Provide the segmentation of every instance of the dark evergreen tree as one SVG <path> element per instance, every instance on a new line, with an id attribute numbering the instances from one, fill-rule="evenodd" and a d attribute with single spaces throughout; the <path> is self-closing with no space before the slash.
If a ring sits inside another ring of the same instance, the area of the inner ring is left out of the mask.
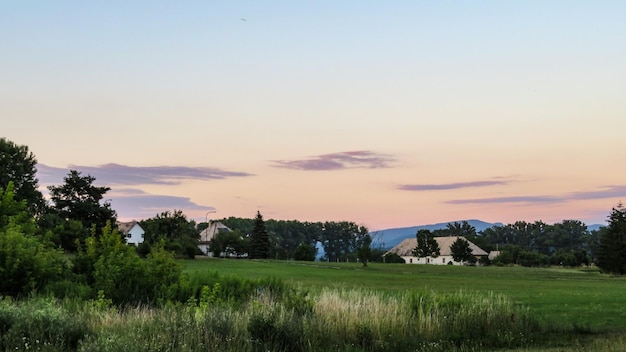
<path id="1" fill-rule="evenodd" d="M 258 210 L 257 214 L 254 220 L 254 225 L 251 236 L 250 241 L 250 250 L 249 257 L 252 259 L 266 259 L 269 257 L 270 249 L 270 245 L 269 236 L 267 231 L 265 227 L 265 223 L 261 214 Z"/>
<path id="2" fill-rule="evenodd" d="M 614 207 L 609 217 L 609 225 L 603 233 L 601 237 L 597 254 L 597 266 L 606 272 L 622 275 L 626 273 L 626 209 L 620 202 L 615 209 Z"/>
<path id="3" fill-rule="evenodd" d="M 426 257 L 430 257 L 435 258 L 440 255 L 440 249 L 437 242 L 434 237 L 430 230 L 421 229 L 416 232 L 417 245 L 413 251 L 414 256 L 421 258 Z"/>
<path id="4" fill-rule="evenodd" d="M 468 241 L 461 237 L 459 237 L 453 243 L 450 248 L 453 259 L 458 262 L 464 262 L 475 263 L 476 259 L 473 255 Z"/>

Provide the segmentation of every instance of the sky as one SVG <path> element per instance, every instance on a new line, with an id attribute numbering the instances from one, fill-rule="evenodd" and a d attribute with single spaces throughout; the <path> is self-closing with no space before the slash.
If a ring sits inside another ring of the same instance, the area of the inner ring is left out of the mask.
<path id="1" fill-rule="evenodd" d="M 612 208 L 626 199 L 626 1 L 239 1 L 26 1 L 0 0 L 0 136 L 27 147 L 37 157 L 39 186 L 60 185 L 71 168 L 96 178 L 96 184 L 112 188 L 105 196 L 122 220 L 144 220 L 165 211 L 182 210 L 188 218 L 198 221 L 231 217 L 253 218 L 258 210 L 267 219 L 310 221 L 352 221 L 374 230 L 470 219 L 493 222 L 581 220 L 587 224 L 604 224 Z"/>

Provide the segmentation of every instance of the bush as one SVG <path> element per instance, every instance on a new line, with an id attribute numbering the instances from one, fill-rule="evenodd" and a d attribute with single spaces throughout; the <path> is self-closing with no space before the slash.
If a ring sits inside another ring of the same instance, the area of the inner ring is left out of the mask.
<path id="1" fill-rule="evenodd" d="M 383 257 L 381 257 L 381 262 L 384 260 L 385 263 L 402 263 L 402 264 L 406 263 L 404 259 L 402 257 L 395 253 L 388 253 Z"/>
<path id="2" fill-rule="evenodd" d="M 180 266 L 172 254 L 165 251 L 162 243 L 154 245 L 145 260 L 140 258 L 134 247 L 126 245 L 117 231 L 108 224 L 103 230 L 100 238 L 91 237 L 87 239 L 85 249 L 80 248 L 78 253 L 74 260 L 74 269 L 76 274 L 83 278 L 84 282 L 92 287 L 94 291 L 102 291 L 104 295 L 118 305 L 143 303 L 150 304 L 164 303 L 179 298 L 180 286 L 185 284 Z M 189 296 L 182 299 L 183 303 Z"/>
<path id="3" fill-rule="evenodd" d="M 9 224 L 5 229 L 0 229 L 0 264 L 0 295 L 19 296 L 44 288 L 49 283 L 58 280 L 64 275 L 65 265 L 61 252 L 53 249 L 46 248 L 38 238 L 22 234 L 20 227 Z"/>

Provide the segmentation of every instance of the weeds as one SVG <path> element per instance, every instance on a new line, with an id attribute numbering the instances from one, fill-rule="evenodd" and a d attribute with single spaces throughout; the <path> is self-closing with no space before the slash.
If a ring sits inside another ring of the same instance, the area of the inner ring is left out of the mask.
<path id="1" fill-rule="evenodd" d="M 528 348 L 537 343 L 535 336 L 550 329 L 542 327 L 524 308 L 517 307 L 504 295 L 460 291 L 449 295 L 425 291 L 391 294 L 365 289 L 325 289 L 311 293 L 288 287 L 276 280 L 269 280 L 263 285 L 246 281 L 237 285 L 220 280 L 202 286 L 198 299 L 190 299 L 187 304 L 173 303 L 157 308 L 149 305 L 123 308 L 116 307 L 100 291 L 95 301 L 61 300 L 35 297 L 17 302 L 7 299 L 0 301 L 0 350 L 77 351 L 294 351 L 393 351 L 400 350 L 423 351 L 479 351 L 506 348 Z M 234 302 L 224 298 L 225 287 L 255 288 L 246 301 Z"/>

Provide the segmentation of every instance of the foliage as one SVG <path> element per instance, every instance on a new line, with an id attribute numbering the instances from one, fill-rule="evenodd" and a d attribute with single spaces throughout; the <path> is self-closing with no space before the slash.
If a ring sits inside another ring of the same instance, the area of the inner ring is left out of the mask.
<path id="1" fill-rule="evenodd" d="M 46 247 L 38 238 L 23 233 L 19 226 L 9 223 L 9 225 L 0 230 L 0 295 L 18 296 L 27 294 L 35 290 L 41 290 L 48 284 L 61 278 L 65 271 L 65 262 L 60 252 Z"/>
<path id="2" fill-rule="evenodd" d="M 145 231 L 144 240 L 145 246 L 152 246 L 162 241 L 164 242 L 164 248 L 169 251 L 176 253 L 178 257 L 194 258 L 198 251 L 199 233 L 193 220 L 188 220 L 181 210 L 174 210 L 173 212 L 167 211 L 157 215 L 156 217 L 141 221 L 140 224 Z"/>
<path id="3" fill-rule="evenodd" d="M 0 295 L 18 296 L 27 294 L 35 290 L 41 290 L 49 283 L 59 279 L 65 272 L 65 263 L 60 252 L 49 248 L 42 239 L 34 236 L 35 228 L 34 220 L 25 205 L 25 201 L 18 202 L 14 197 L 12 182 L 9 182 L 6 191 L 0 188 Z"/>
<path id="4" fill-rule="evenodd" d="M 459 237 L 451 244 L 450 248 L 453 259 L 458 262 L 467 262 L 471 264 L 475 263 L 476 259 L 473 254 L 468 241 L 461 237 Z"/>
<path id="5" fill-rule="evenodd" d="M 297 249 L 303 242 L 315 249 L 319 241 L 323 245 L 325 256 L 324 260 L 331 261 L 344 261 L 348 259 L 355 260 L 358 256 L 359 248 L 366 251 L 362 255 L 367 255 L 367 249 L 360 245 L 368 233 L 368 229 L 353 222 L 302 222 L 295 220 L 276 220 L 271 219 L 263 221 L 268 234 L 270 243 L 269 258 L 283 259 L 294 258 Z M 252 234 L 256 219 L 248 219 L 229 217 L 220 221 L 229 228 L 238 230 L 245 234 Z"/>
<path id="6" fill-rule="evenodd" d="M 50 196 L 53 203 L 50 212 L 57 215 L 64 221 L 80 221 L 85 229 L 89 229 L 94 225 L 98 235 L 109 221 L 112 225 L 116 225 L 116 213 L 111 207 L 110 201 L 106 201 L 102 202 L 104 195 L 111 189 L 108 187 L 98 187 L 93 185 L 95 177 L 89 175 L 85 176 L 81 176 L 81 172 L 72 169 L 64 179 L 64 184 L 59 186 L 49 186 Z"/>
<path id="7" fill-rule="evenodd" d="M 8 184 L 12 181 L 15 193 L 15 199 L 18 201 L 25 201 L 30 215 L 35 215 L 40 213 L 45 207 L 45 201 L 43 195 L 38 189 L 38 181 L 36 177 L 36 167 L 37 161 L 33 153 L 29 151 L 27 146 L 18 145 L 4 138 L 0 138 L 0 188 L 6 189 Z"/>
<path id="8" fill-rule="evenodd" d="M 249 259 L 268 259 L 270 252 L 270 245 L 269 236 L 267 232 L 263 218 L 260 212 L 258 210 L 254 222 L 254 226 L 250 238 L 250 244 Z"/>
<path id="9" fill-rule="evenodd" d="M 386 263 L 400 263 L 404 264 L 406 263 L 404 259 L 402 257 L 395 253 L 390 252 L 384 255 L 384 257 L 379 261 Z"/>
<path id="10" fill-rule="evenodd" d="M 122 242 L 120 234 L 108 224 L 107 224 L 98 238 L 92 236 L 86 240 L 86 249 L 79 248 L 79 252 L 74 259 L 74 269 L 77 274 L 82 276 L 87 284 L 93 287 L 94 291 L 100 291 L 115 304 L 147 303 L 152 304 L 166 301 L 176 294 L 176 290 L 181 282 L 181 268 L 172 255 L 163 249 L 163 243 L 153 246 L 151 251 L 146 260 L 140 258 L 133 247 Z"/>
<path id="11" fill-rule="evenodd" d="M 0 229 L 1 229 L 7 226 L 11 223 L 20 227 L 24 231 L 29 234 L 33 234 L 35 230 L 33 219 L 29 212 L 25 201 L 18 201 L 15 197 L 15 192 L 13 183 L 11 180 L 6 187 L 6 189 L 0 188 Z"/>
<path id="12" fill-rule="evenodd" d="M 202 288 L 203 294 L 198 305 L 178 305 L 155 308 L 143 306 L 120 309 L 111 306 L 103 296 L 92 302 L 65 301 L 62 306 L 53 300 L 32 299 L 19 303 L 8 301 L 0 302 L 0 342 L 3 350 L 74 351 L 202 351 L 210 350 L 229 351 L 387 351 L 408 350 L 431 351 L 460 350 L 491 350 L 495 348 L 527 346 L 532 337 L 544 331 L 524 308 L 517 308 L 505 297 L 495 294 L 484 295 L 468 292 L 441 294 L 417 291 L 400 293 L 391 295 L 366 289 L 352 289 L 348 290 L 326 289 L 310 294 L 295 290 L 286 290 L 279 296 L 263 290 L 251 296 L 240 307 L 222 304 L 213 293 L 220 290 L 220 285 Z"/>
<path id="13" fill-rule="evenodd" d="M 550 260 L 548 256 L 514 245 L 510 245 L 502 248 L 500 255 L 493 260 L 492 264 L 498 265 L 507 264 L 511 264 L 520 265 L 526 267 L 543 267 L 548 265 Z"/>
<path id="14" fill-rule="evenodd" d="M 609 224 L 606 230 L 604 231 L 600 240 L 597 256 L 597 266 L 606 272 L 622 275 L 626 274 L 626 208 L 620 202 L 612 211 L 609 217 Z"/>
<path id="15" fill-rule="evenodd" d="M 233 257 L 240 257 L 246 255 L 250 249 L 250 240 L 244 237 L 239 230 L 234 230 L 230 231 L 218 231 L 209 242 L 209 248 L 215 257 L 220 257 L 224 256 Z"/>
<path id="16" fill-rule="evenodd" d="M 420 229 L 422 230 L 418 230 L 416 234 L 417 244 L 412 254 L 416 257 L 430 257 L 435 258 L 440 255 L 440 249 L 437 242 L 434 237 L 430 230 Z"/>
<path id="17" fill-rule="evenodd" d="M 295 261 L 296 260 L 307 261 L 314 261 L 316 257 L 317 251 L 317 249 L 304 242 L 297 247 L 294 256 Z"/>
<path id="18" fill-rule="evenodd" d="M 356 257 L 369 258 L 368 248 L 371 243 L 371 238 L 366 227 L 360 226 L 353 222 L 342 221 L 344 222 L 327 222 L 323 223 L 320 241 L 325 251 L 325 259 L 328 261 L 343 261 L 351 257 L 356 259 Z M 359 249 L 360 247 L 363 252 L 359 255 Z"/>
<path id="19" fill-rule="evenodd" d="M 0 301 L 0 351 L 23 351 L 27 350 L 40 351 L 77 351 L 80 342 L 93 333 L 84 316 L 71 311 L 70 307 L 59 305 L 55 300 L 46 298 L 35 298 L 20 302 L 16 302 L 6 299 Z"/>
<path id="20" fill-rule="evenodd" d="M 458 222 L 450 223 L 446 224 L 446 229 L 435 230 L 434 233 L 435 237 L 441 236 L 444 237 L 471 237 L 476 235 L 476 229 L 466 221 Z"/>
<path id="21" fill-rule="evenodd" d="M 74 253 L 78 250 L 78 245 L 86 240 L 90 234 L 90 230 L 84 227 L 82 222 L 78 220 L 63 220 L 55 214 L 46 214 L 45 216 L 49 221 L 48 226 L 53 225 L 48 231 L 50 240 L 56 245 L 62 248 L 67 252 Z M 38 223 L 40 223 L 44 220 L 43 217 L 39 219 Z"/>
<path id="22" fill-rule="evenodd" d="M 362 227 L 356 237 L 356 245 L 357 249 L 356 252 L 357 256 L 357 260 L 361 262 L 364 267 L 367 267 L 367 262 L 369 261 L 371 253 L 371 247 L 372 239 L 368 232 L 366 228 Z"/>

